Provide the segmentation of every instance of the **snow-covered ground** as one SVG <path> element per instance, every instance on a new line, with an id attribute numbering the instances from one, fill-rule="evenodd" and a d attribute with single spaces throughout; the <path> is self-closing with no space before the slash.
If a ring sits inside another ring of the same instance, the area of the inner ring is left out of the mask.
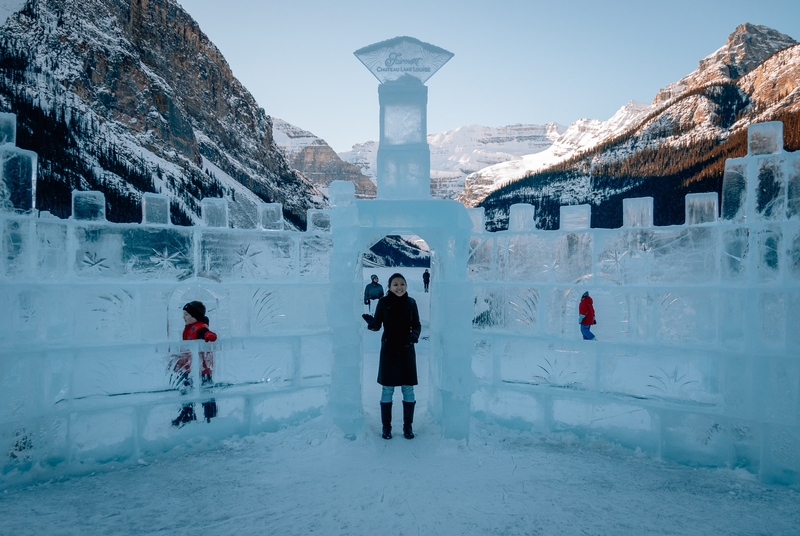
<path id="1" fill-rule="evenodd" d="M 138 467 L 119 469 L 110 464 L 105 472 L 0 492 L 0 534 L 28 535 L 113 534 L 225 535 L 230 534 L 310 534 L 343 535 L 380 534 L 449 535 L 473 534 L 632 535 L 655 534 L 705 535 L 797 534 L 800 526 L 800 491 L 761 483 L 744 470 L 692 468 L 649 458 L 602 441 L 594 442 L 568 435 L 519 432 L 473 420 L 470 443 L 445 439 L 426 411 L 428 368 L 427 310 L 429 294 L 421 293 L 420 269 L 401 269 L 411 284 L 410 295 L 417 299 L 423 321 L 423 337 L 417 349 L 420 384 L 417 389 L 416 439 L 406 441 L 400 434 L 388 441 L 380 439 L 379 390 L 376 379 L 380 334 L 367 332 L 364 345 L 363 390 L 365 429 L 354 441 L 346 440 L 326 415 L 278 432 L 225 440 L 215 450 L 189 454 L 192 444 L 144 461 Z M 394 430 L 402 425 L 399 389 L 395 396 Z M 365 274 L 377 272 L 384 287 L 393 269 L 371 268 Z"/>

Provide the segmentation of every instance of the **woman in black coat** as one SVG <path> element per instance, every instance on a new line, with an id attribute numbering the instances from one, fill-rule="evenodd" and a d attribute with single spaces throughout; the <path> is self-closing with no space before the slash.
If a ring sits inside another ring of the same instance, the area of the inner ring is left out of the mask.
<path id="1" fill-rule="evenodd" d="M 363 315 L 368 324 L 368 330 L 379 331 L 383 325 L 384 330 L 381 340 L 380 359 L 377 382 L 383 386 L 381 400 L 382 438 L 391 439 L 391 422 L 392 398 L 396 386 L 400 386 L 403 394 L 404 438 L 414 439 L 412 426 L 415 403 L 413 386 L 418 384 L 416 365 L 416 356 L 414 346 L 418 341 L 421 330 L 418 310 L 415 300 L 409 297 L 406 291 L 406 279 L 397 272 L 389 278 L 387 295 L 379 300 L 374 316 Z"/>

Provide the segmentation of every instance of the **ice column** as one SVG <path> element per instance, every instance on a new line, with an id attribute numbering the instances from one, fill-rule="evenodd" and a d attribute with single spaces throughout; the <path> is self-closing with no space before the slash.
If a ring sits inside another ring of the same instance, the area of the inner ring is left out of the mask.
<path id="1" fill-rule="evenodd" d="M 314 231 L 321 232 L 330 232 L 331 228 L 331 214 L 329 210 L 321 209 L 311 209 L 307 211 L 307 231 L 310 232 Z"/>
<path id="2" fill-rule="evenodd" d="M 800 217 L 800 155 L 794 153 L 789 160 L 788 167 L 787 190 L 787 219 L 791 219 Z"/>
<path id="3" fill-rule="evenodd" d="M 653 227 L 653 197 L 643 197 L 639 198 L 623 199 L 623 227 Z"/>
<path id="4" fill-rule="evenodd" d="M 783 122 L 767 122 L 755 124 L 748 127 L 748 156 L 772 154 L 776 154 L 782 152 L 783 148 Z"/>
<path id="5" fill-rule="evenodd" d="M 783 124 L 779 122 L 769 122 L 752 125 L 748 128 L 748 156 L 754 156 L 752 166 L 749 170 L 747 215 L 759 220 L 781 220 L 785 218 L 786 202 L 786 166 L 787 158 L 783 150 Z"/>
<path id="6" fill-rule="evenodd" d="M 353 54 L 381 81 L 379 88 L 380 117 L 380 139 L 377 157 L 377 199 L 425 199 L 430 197 L 430 152 L 427 142 L 427 87 L 423 84 L 454 55 L 450 52 L 410 37 L 397 37 L 392 39 L 361 48 Z"/>
<path id="7" fill-rule="evenodd" d="M 482 206 L 477 208 L 468 208 L 467 211 L 470 218 L 472 222 L 472 233 L 482 233 L 486 232 L 485 221 L 485 210 Z"/>
<path id="8" fill-rule="evenodd" d="M 685 197 L 685 221 L 686 225 L 690 225 L 715 222 L 717 221 L 718 207 L 718 195 L 714 192 L 709 193 L 687 194 Z"/>
<path id="9" fill-rule="evenodd" d="M 9 144 L 13 146 L 16 144 L 16 115 L 12 113 L 0 113 L 0 144 Z"/>
<path id="10" fill-rule="evenodd" d="M 0 211 L 13 212 L 27 212 L 35 207 L 37 163 L 38 162 L 36 153 L 15 147 L 16 121 L 16 115 L 9 113 L 0 113 Z"/>
<path id="11" fill-rule="evenodd" d="M 280 203 L 260 203 L 258 206 L 258 214 L 259 226 L 265 230 L 284 230 L 284 224 L 282 204 Z"/>
<path id="12" fill-rule="evenodd" d="M 168 195 L 149 193 L 142 194 L 142 224 L 149 224 L 166 225 L 170 223 L 170 203 Z"/>
<path id="13" fill-rule="evenodd" d="M 521 203 L 511 205 L 509 213 L 509 231 L 516 231 L 535 230 L 535 222 L 534 218 L 535 212 L 535 208 L 533 205 Z"/>
<path id="14" fill-rule="evenodd" d="M 560 229 L 565 230 L 590 229 L 591 225 L 591 205 L 576 205 L 574 206 L 560 206 Z"/>
<path id="15" fill-rule="evenodd" d="M 72 218 L 76 220 L 95 221 L 105 221 L 106 217 L 105 207 L 105 198 L 103 192 L 91 191 L 82 191 L 72 190 Z"/>
<path id="16" fill-rule="evenodd" d="M 332 338 L 334 360 L 331 375 L 330 398 L 328 408 L 333 421 L 341 428 L 346 437 L 354 439 L 363 428 L 362 391 L 361 379 L 362 356 L 359 302 L 352 297 L 359 295 L 361 260 L 359 256 L 359 230 L 358 213 L 355 203 L 355 185 L 350 181 L 333 181 L 329 188 L 329 199 L 332 205 L 330 212 L 330 226 L 334 241 L 334 248 L 331 256 L 329 282 L 333 290 L 328 306 L 328 320 L 331 331 L 335 334 Z"/>
<path id="17" fill-rule="evenodd" d="M 745 158 L 738 158 L 736 159 L 728 159 L 725 163 L 722 190 L 722 219 L 740 223 L 744 221 L 747 192 L 747 163 Z"/>
<path id="18" fill-rule="evenodd" d="M 218 198 L 204 198 L 201 202 L 201 209 L 203 222 L 206 227 L 228 227 L 228 205 L 226 199 Z"/>

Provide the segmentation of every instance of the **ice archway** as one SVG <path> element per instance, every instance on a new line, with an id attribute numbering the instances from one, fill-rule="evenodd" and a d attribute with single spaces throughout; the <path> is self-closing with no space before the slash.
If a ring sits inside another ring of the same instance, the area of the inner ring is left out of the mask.
<path id="1" fill-rule="evenodd" d="M 330 393 L 329 409 L 335 421 L 347 435 L 355 436 L 363 427 L 361 360 L 363 326 L 359 301 L 352 299 L 361 288 L 361 255 L 382 236 L 415 234 L 424 239 L 431 250 L 433 276 L 437 282 L 431 304 L 431 340 L 429 412 L 441 425 L 445 437 L 464 439 L 468 437 L 471 395 L 474 389 L 471 366 L 472 288 L 466 277 L 472 222 L 465 207 L 457 202 L 431 199 L 423 200 L 381 200 L 355 201 L 353 183 L 337 181 L 331 185 L 331 227 L 333 243 L 330 266 L 330 282 L 332 289 L 328 313 L 331 329 L 336 335 L 333 339 L 333 362 Z"/>

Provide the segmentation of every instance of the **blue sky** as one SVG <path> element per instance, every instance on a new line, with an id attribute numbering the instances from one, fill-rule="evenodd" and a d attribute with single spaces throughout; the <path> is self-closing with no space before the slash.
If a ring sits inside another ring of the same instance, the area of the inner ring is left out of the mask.
<path id="1" fill-rule="evenodd" d="M 338 152 L 347 150 L 355 143 L 378 139 L 377 81 L 352 53 L 359 48 L 405 34 L 453 52 L 455 57 L 428 81 L 428 133 L 435 133 L 469 124 L 499 126 L 517 123 L 543 124 L 553 121 L 566 125 L 580 118 L 607 119 L 630 99 L 649 103 L 659 89 L 695 70 L 698 61 L 722 46 L 735 27 L 745 22 L 766 25 L 800 41 L 800 0 L 741 1 L 737 0 L 652 2 L 638 1 L 511 0 L 442 2 L 434 0 L 393 3 L 376 0 L 277 2 L 261 0 L 178 0 L 225 56 L 234 73 L 268 114 L 281 118 L 326 140 Z"/>

